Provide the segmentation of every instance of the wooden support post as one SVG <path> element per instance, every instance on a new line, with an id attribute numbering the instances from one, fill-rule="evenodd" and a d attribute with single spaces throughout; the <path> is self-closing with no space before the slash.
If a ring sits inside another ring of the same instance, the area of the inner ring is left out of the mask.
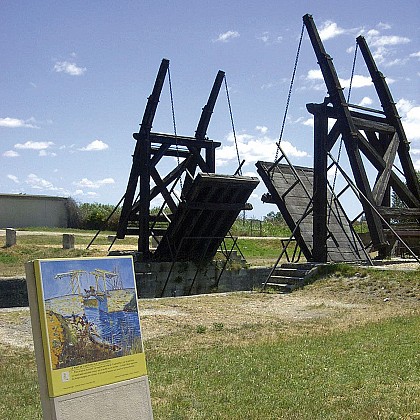
<path id="1" fill-rule="evenodd" d="M 323 263 L 327 262 L 327 149 L 326 151 L 328 136 L 328 118 L 326 112 L 326 104 L 318 104 L 315 109 L 314 120 L 314 172 L 313 195 L 313 247 L 312 252 L 314 261 Z"/>
<path id="2" fill-rule="evenodd" d="M 151 172 L 150 163 L 150 151 L 151 147 L 149 137 L 144 137 L 139 142 L 140 149 L 139 158 L 140 175 L 139 182 L 139 205 L 138 210 L 139 214 L 138 218 L 139 224 L 138 251 L 140 252 L 143 261 L 147 261 L 149 256 L 149 223 L 150 217 L 149 213 L 150 209 L 150 176 Z"/>

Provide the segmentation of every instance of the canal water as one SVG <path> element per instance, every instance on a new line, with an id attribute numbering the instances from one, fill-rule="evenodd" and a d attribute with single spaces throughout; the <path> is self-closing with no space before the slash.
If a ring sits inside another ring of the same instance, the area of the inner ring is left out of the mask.
<path id="1" fill-rule="evenodd" d="M 141 336 L 139 317 L 137 312 L 128 312 L 122 311 L 107 313 L 109 312 L 100 311 L 99 308 L 93 308 L 85 307 L 85 314 L 89 323 L 92 325 L 92 329 L 96 331 L 103 340 L 112 345 L 116 345 L 125 351 L 130 350 L 133 345 L 134 341 L 138 341 Z"/>

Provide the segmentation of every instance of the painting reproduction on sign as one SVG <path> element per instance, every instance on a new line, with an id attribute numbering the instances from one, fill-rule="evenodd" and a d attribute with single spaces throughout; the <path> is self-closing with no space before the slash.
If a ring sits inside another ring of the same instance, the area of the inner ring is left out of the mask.
<path id="1" fill-rule="evenodd" d="M 60 259 L 36 260 L 34 266 L 43 346 L 49 395 L 53 397 L 84 390 L 146 375 L 146 366 L 142 340 L 132 257 L 108 257 L 106 258 Z"/>

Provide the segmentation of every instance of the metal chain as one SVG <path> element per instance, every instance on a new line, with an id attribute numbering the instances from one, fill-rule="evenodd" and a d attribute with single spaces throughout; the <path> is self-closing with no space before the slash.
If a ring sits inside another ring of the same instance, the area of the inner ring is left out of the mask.
<path id="1" fill-rule="evenodd" d="M 354 55 L 352 67 L 351 77 L 350 79 L 348 95 L 347 100 L 347 102 L 348 104 L 350 99 L 352 86 L 353 81 L 355 68 L 357 56 L 358 49 L 358 45 L 356 41 L 356 43 Z"/>
<path id="2" fill-rule="evenodd" d="M 172 115 L 174 133 L 176 144 L 176 150 L 177 164 L 179 167 L 180 163 L 180 160 L 178 151 L 177 134 L 176 123 L 174 105 L 173 95 L 172 86 L 171 76 L 170 72 L 170 68 L 168 66 L 168 74 L 169 86 L 170 96 Z M 179 178 L 181 190 L 183 189 L 182 181 L 181 177 Z"/>
<path id="3" fill-rule="evenodd" d="M 279 138 L 278 145 L 275 156 L 275 162 L 277 161 L 280 148 L 280 144 L 282 139 L 283 134 L 286 120 L 292 91 L 294 81 L 296 73 L 299 57 L 304 31 L 305 26 L 303 23 L 302 27 L 299 42 L 297 51 L 295 59 L 294 67 L 287 98 L 286 104 L 285 111 L 282 123 L 281 130 Z"/>
<path id="4" fill-rule="evenodd" d="M 177 136 L 176 125 L 175 115 L 174 106 L 173 94 L 172 87 L 172 83 L 171 79 L 170 70 L 168 66 L 168 77 L 169 83 L 170 97 L 172 114 L 173 126 L 175 138 Z"/>
<path id="5" fill-rule="evenodd" d="M 228 90 L 228 86 L 226 76 L 225 74 L 224 79 L 225 87 L 227 98 L 228 105 L 230 116 L 235 145 L 238 162 L 239 167 L 238 165 L 239 170 L 238 171 L 239 175 L 242 175 L 242 171 L 240 167 L 241 165 L 239 152 L 236 134 L 231 105 L 230 98 Z"/>

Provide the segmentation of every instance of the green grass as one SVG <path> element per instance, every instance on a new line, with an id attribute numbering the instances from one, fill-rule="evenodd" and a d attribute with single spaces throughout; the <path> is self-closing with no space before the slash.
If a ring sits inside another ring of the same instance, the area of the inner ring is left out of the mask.
<path id="1" fill-rule="evenodd" d="M 67 228 L 45 227 L 24 227 L 22 228 L 18 228 L 19 231 L 38 232 L 48 232 L 71 233 L 78 233 L 86 235 L 89 235 L 93 237 L 97 232 L 97 230 L 91 230 L 79 229 Z M 101 234 L 108 235 L 114 235 L 115 233 L 116 232 L 108 231 L 101 231 Z"/>
<path id="2" fill-rule="evenodd" d="M 243 236 L 266 237 L 271 236 L 284 237 L 288 237 L 290 234 L 290 230 L 287 226 L 285 222 L 280 223 L 276 222 L 263 221 L 248 219 L 245 220 L 238 218 L 234 223 L 230 231 L 233 236 Z"/>
<path id="3" fill-rule="evenodd" d="M 75 240 L 76 246 L 83 246 L 72 250 L 62 250 L 62 235 L 35 234 L 21 235 L 17 236 L 17 245 L 9 248 L 3 247 L 0 248 L 0 276 L 24 275 L 24 265 L 27 261 L 39 258 L 57 258 L 91 256 L 103 256 L 107 255 L 106 247 L 101 251 L 95 250 L 95 245 L 110 245 L 106 235 L 99 236 L 95 241 L 93 246 L 88 250 L 84 249 L 92 239 L 93 235 L 86 234 L 86 231 L 78 231 Z M 247 261 L 253 265 L 269 265 L 274 263 L 281 251 L 281 246 L 280 239 L 265 238 L 251 239 L 242 238 L 238 240 L 238 244 Z M 119 244 L 124 243 L 128 249 L 136 249 L 137 245 L 137 238 L 129 238 L 116 242 Z M 230 250 L 232 242 L 227 239 L 227 245 Z"/>
<path id="4" fill-rule="evenodd" d="M 260 342 L 249 345 L 205 349 L 199 348 L 171 355 L 156 351 L 147 352 L 148 365 L 155 419 L 350 419 L 379 419 L 416 418 L 420 410 L 420 367 L 419 344 L 420 316 L 406 318 L 396 318 L 342 332 L 283 340 L 279 337 L 275 342 Z"/>
<path id="5" fill-rule="evenodd" d="M 108 247 L 112 243 L 108 240 L 107 235 L 101 234 L 95 241 L 93 245 L 89 250 L 85 249 L 93 237 L 95 233 L 88 231 L 61 229 L 63 233 L 75 233 L 75 249 L 67 250 L 62 249 L 62 235 L 53 233 L 51 229 L 43 228 L 44 234 L 23 234 L 17 236 L 17 245 L 7 248 L 4 246 L 0 247 L 0 276 L 7 276 L 24 275 L 24 265 L 27 261 L 42 258 L 76 258 L 86 256 L 106 256 Z M 134 249 L 137 245 L 137 238 L 130 238 L 121 241 L 117 241 L 118 244 L 123 243 L 127 245 L 127 249 Z M 101 250 L 94 248 L 100 245 L 107 245 Z M 51 230 L 51 234 L 47 233 Z"/>
<path id="6" fill-rule="evenodd" d="M 367 267 L 359 267 L 348 264 L 340 263 L 342 264 L 333 264 L 320 267 L 317 275 L 308 280 L 313 283 L 316 279 L 315 287 L 321 288 L 332 294 L 336 292 L 345 293 L 350 292 L 354 292 L 368 296 L 379 296 L 383 298 L 391 296 L 396 297 L 417 299 L 420 289 L 420 266 L 415 270 L 401 270 L 385 271 Z M 334 277 L 333 283 L 329 280 Z"/>
<path id="7" fill-rule="evenodd" d="M 192 335 L 213 334 L 215 343 L 212 347 L 195 345 L 179 352 L 173 347 L 169 353 L 164 347 L 146 345 L 146 351 L 154 415 L 154 419 L 274 419 L 415 419 L 419 416 L 420 398 L 420 363 L 419 344 L 420 316 L 392 318 L 342 332 L 315 333 L 283 338 L 280 333 L 275 341 L 262 339 L 247 344 L 217 346 L 217 336 L 227 333 L 224 328 L 190 332 L 187 341 Z M 33 353 L 26 350 L 17 350 L 0 345 L 0 418 L 4 420 L 25 419 L 41 419 L 41 412 Z"/>
<path id="8" fill-rule="evenodd" d="M 253 265 L 257 265 L 261 263 L 264 265 L 274 264 L 281 252 L 282 246 L 280 239 L 276 238 L 261 238 L 255 239 L 239 238 L 237 243 L 247 262 Z M 288 253 L 291 258 L 292 252 L 293 254 L 294 243 L 291 243 L 288 248 Z M 230 246 L 231 242 L 227 240 L 228 247 Z"/>
<path id="9" fill-rule="evenodd" d="M 29 420 L 42 419 L 36 367 L 33 353 L 27 350 L 20 350 L 0 345 L 0 413 L 1 420 Z"/>
<path id="10" fill-rule="evenodd" d="M 420 315 L 392 318 L 342 331 L 320 328 L 296 327 L 296 333 L 285 335 L 282 324 L 248 324 L 232 329 L 221 323 L 206 326 L 201 324 L 177 330 L 171 335 L 146 341 L 146 351 L 155 419 L 377 419 L 420 419 L 420 362 L 419 347 Z M 420 271 L 402 272 L 386 272 L 352 266 L 347 264 L 328 265 L 321 273 L 324 278 L 307 288 L 322 288 L 327 293 L 358 293 L 382 298 L 399 294 L 413 303 L 418 297 Z M 0 346 L 0 419 L 42 419 L 33 352 Z M 61 236 L 26 235 L 17 246 L 0 249 L 0 276 L 24 274 L 24 263 L 31 259 L 106 255 L 94 250 L 61 250 Z M 240 239 L 239 244 L 248 261 L 274 260 L 282 249 L 279 239 Z M 233 333 L 242 340 L 228 340 Z"/>
<path id="11" fill-rule="evenodd" d="M 85 256 L 98 256 L 98 252 L 94 250 L 77 249 L 67 250 L 57 247 L 51 247 L 35 246 L 28 244 L 24 245 L 18 245 L 7 248 L 0 248 L 0 276 L 7 276 L 24 275 L 25 270 L 24 265 L 27 261 L 36 259 L 47 258 L 73 258 Z"/>

